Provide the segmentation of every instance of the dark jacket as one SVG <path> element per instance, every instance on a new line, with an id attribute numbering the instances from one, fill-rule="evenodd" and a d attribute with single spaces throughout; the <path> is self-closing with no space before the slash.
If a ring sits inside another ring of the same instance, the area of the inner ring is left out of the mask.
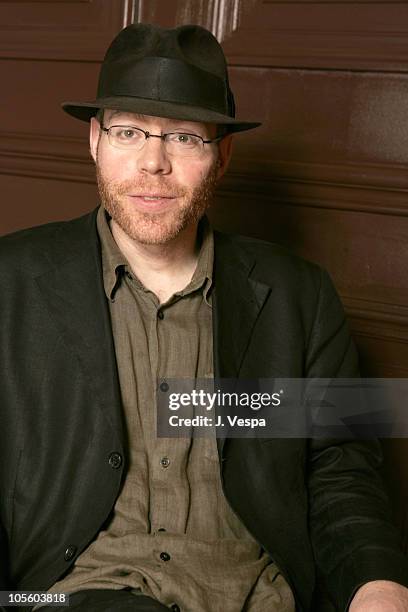
<path id="1" fill-rule="evenodd" d="M 0 525 L 2 581 L 12 587 L 27 590 L 45 590 L 61 577 L 109 519 L 126 472 L 127 453 L 109 311 L 103 289 L 100 250 L 94 213 L 69 222 L 55 223 L 10 235 L 0 239 L 0 366 Z M 398 547 L 398 534 L 390 522 L 388 506 L 377 471 L 380 461 L 380 450 L 375 442 L 292 439 L 230 439 L 219 442 L 220 463 L 225 497 L 251 533 L 274 558 L 294 590 L 299 611 L 314 610 L 315 567 L 322 572 L 338 609 L 343 611 L 357 586 L 372 579 L 389 579 L 408 584 L 407 564 Z M 277 246 L 247 238 L 236 238 L 215 234 L 214 357 L 216 376 L 249 378 L 322 377 L 350 377 L 356 374 L 356 360 L 341 305 L 326 273 Z"/>

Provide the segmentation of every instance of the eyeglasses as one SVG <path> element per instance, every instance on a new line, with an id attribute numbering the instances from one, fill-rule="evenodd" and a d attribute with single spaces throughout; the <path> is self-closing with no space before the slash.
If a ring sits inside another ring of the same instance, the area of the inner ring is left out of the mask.
<path id="1" fill-rule="evenodd" d="M 182 157 L 199 157 L 204 151 L 204 145 L 217 142 L 223 138 L 223 135 L 210 140 L 205 140 L 199 135 L 181 132 L 172 132 L 159 135 L 151 134 L 150 132 L 134 126 L 120 125 L 114 125 L 107 128 L 101 124 L 100 129 L 108 135 L 109 143 L 114 147 L 124 150 L 141 150 L 149 138 L 159 138 L 163 141 L 166 152 L 170 155 Z"/>

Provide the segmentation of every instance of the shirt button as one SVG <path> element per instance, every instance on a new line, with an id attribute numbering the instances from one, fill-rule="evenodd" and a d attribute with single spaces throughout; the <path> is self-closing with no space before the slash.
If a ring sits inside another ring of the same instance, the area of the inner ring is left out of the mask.
<path id="1" fill-rule="evenodd" d="M 161 554 L 160 552 L 160 556 L 161 560 L 165 561 L 169 561 L 171 559 L 170 555 L 166 552 L 162 552 Z"/>
<path id="2" fill-rule="evenodd" d="M 109 464 L 112 469 L 117 469 L 121 467 L 122 463 L 122 457 L 120 453 L 116 452 L 112 452 L 109 456 L 109 461 L 108 459 Z"/>
<path id="3" fill-rule="evenodd" d="M 167 392 L 169 390 L 169 386 L 167 382 L 162 382 L 160 385 L 160 390 L 163 392 Z"/>
<path id="4" fill-rule="evenodd" d="M 162 310 L 158 310 L 157 315 L 160 320 L 163 320 L 164 318 L 164 314 Z"/>
<path id="5" fill-rule="evenodd" d="M 65 551 L 64 556 L 65 561 L 69 561 L 72 560 L 76 553 L 77 549 L 77 547 L 73 545 L 69 545 Z"/>
<path id="6" fill-rule="evenodd" d="M 180 612 L 180 609 L 178 605 L 176 604 L 172 604 L 170 608 L 171 611 L 174 612 Z"/>
<path id="7" fill-rule="evenodd" d="M 163 468 L 167 468 L 170 464 L 170 462 L 169 458 L 165 457 L 164 457 L 160 459 L 160 463 Z"/>

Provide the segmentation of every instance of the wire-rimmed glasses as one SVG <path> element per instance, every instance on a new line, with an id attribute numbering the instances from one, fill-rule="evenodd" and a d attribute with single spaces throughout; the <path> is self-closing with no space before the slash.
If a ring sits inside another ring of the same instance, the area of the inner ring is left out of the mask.
<path id="1" fill-rule="evenodd" d="M 108 135 L 109 142 L 113 147 L 124 150 L 141 150 L 149 138 L 160 138 L 164 145 L 166 152 L 170 155 L 182 157 L 199 157 L 204 151 L 205 145 L 217 142 L 224 136 L 219 136 L 213 139 L 205 139 L 198 135 L 184 132 L 175 132 L 165 133 L 160 135 L 152 134 L 148 131 L 131 125 L 114 125 L 107 128 L 101 124 L 100 129 Z"/>

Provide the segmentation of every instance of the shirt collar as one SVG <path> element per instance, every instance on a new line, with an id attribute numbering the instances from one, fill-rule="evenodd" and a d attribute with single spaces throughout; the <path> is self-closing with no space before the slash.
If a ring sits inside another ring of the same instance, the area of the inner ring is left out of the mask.
<path id="1" fill-rule="evenodd" d="M 127 260 L 118 247 L 110 231 L 107 213 L 101 204 L 97 214 L 97 229 L 101 243 L 102 259 L 103 280 L 105 293 L 108 299 L 112 301 L 116 290 L 120 281 L 120 271 L 129 265 Z"/>
<path id="2" fill-rule="evenodd" d="M 186 295 L 201 288 L 206 303 L 211 307 L 210 292 L 213 280 L 214 246 L 214 240 L 213 231 L 207 218 L 205 215 L 199 223 L 197 236 L 200 249 L 196 268 L 191 280 L 185 288 L 176 294 L 182 296 Z"/>

